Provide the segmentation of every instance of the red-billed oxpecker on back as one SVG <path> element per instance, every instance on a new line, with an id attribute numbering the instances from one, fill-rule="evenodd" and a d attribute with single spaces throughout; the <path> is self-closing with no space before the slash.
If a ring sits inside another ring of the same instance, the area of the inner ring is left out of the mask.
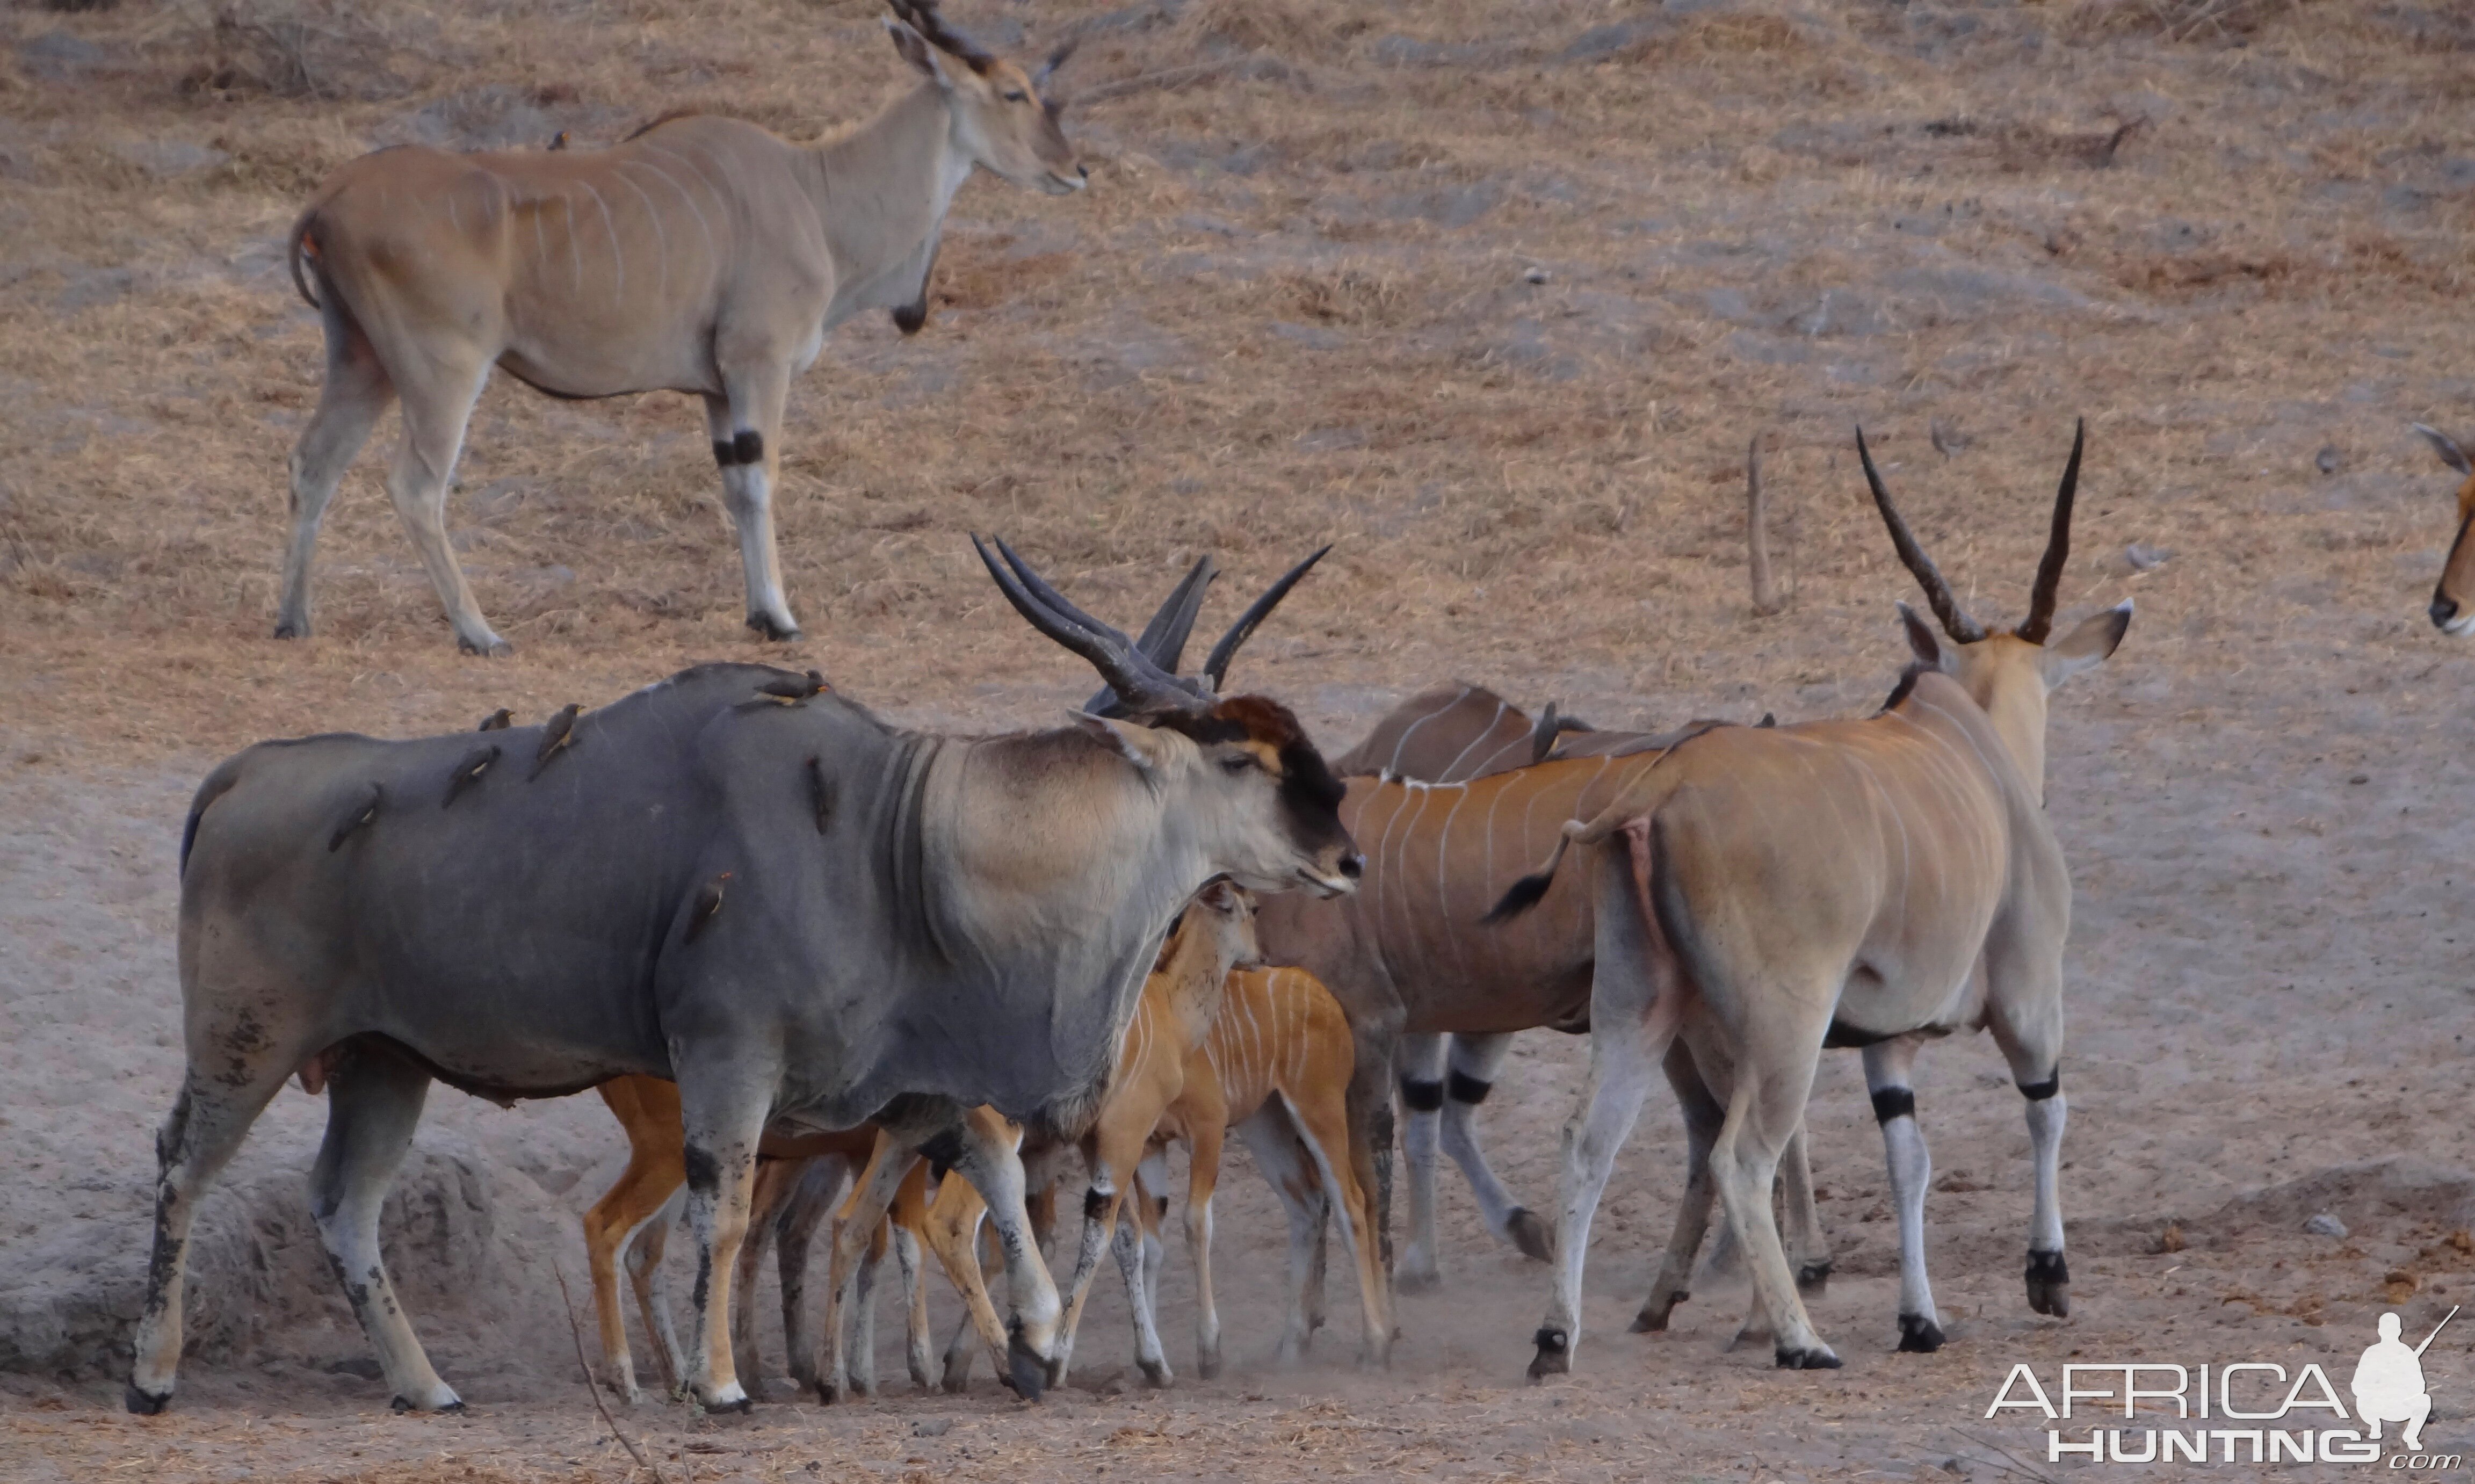
<path id="1" fill-rule="evenodd" d="M 1772 1179 L 1783 1147 L 1801 1126 L 1821 1050 L 1858 1045 L 1885 1141 L 1901 1241 L 1900 1350 L 1934 1350 L 1943 1339 L 1924 1268 L 1923 1204 L 1930 1170 L 1908 1074 L 1921 1042 L 1960 1029 L 1990 1029 L 2026 1102 L 2036 1184 L 2025 1287 L 2037 1313 L 2067 1314 L 2069 1282 L 2058 1197 L 2063 958 L 2071 906 L 2070 875 L 2044 809 L 2045 734 L 2050 690 L 2112 654 L 2129 623 L 2130 603 L 2095 616 L 2048 645 L 2081 458 L 2075 438 L 2025 620 L 2010 632 L 1990 632 L 1969 616 L 1901 520 L 1859 436 L 1860 458 L 1896 548 L 1925 592 L 1942 632 L 1900 607 L 1915 661 L 1876 717 L 1767 729 L 1724 726 L 1679 743 L 1587 822 L 1569 825 L 1546 865 L 1509 890 L 1489 918 L 1518 933 L 1521 915 L 1562 882 L 1557 867 L 1569 846 L 1584 852 L 1599 942 L 1590 1000 L 1592 1060 L 1587 1092 L 1565 1132 L 1553 1292 L 1531 1375 L 1569 1370 L 1591 1216 L 1656 1064 L 1680 1028 L 1727 1109 L 1711 1157 L 1719 1201 L 1745 1253 L 1780 1367 L 1837 1367 L 1799 1299 L 1771 1212 Z"/>
<path id="2" fill-rule="evenodd" d="M 769 1128 L 841 1130 L 868 1121 L 976 1186 L 997 1223 L 1017 1311 L 1009 1365 L 1026 1394 L 1040 1391 L 1062 1306 L 1033 1246 L 1016 1148 L 969 1117 L 979 1105 L 1036 1127 L 1081 1128 L 1101 1096 L 1135 998 L 1178 909 L 1214 876 L 1262 892 L 1352 890 L 1362 864 L 1336 810 L 1342 791 L 1288 709 L 1263 696 L 1218 697 L 1156 667 L 1123 635 L 1072 609 L 1011 551 L 1002 567 L 980 548 L 1009 600 L 1042 632 L 1087 659 L 1133 716 L 1036 732 L 959 739 L 892 727 L 832 688 L 783 700 L 784 671 L 757 666 L 701 666 L 579 717 L 535 771 L 494 766 L 467 783 L 472 733 L 397 742 L 339 734 L 257 745 L 217 766 L 197 792 L 184 837 L 179 954 L 188 1070 L 161 1131 L 153 1254 L 127 1402 L 143 1413 L 167 1404 L 180 1356 L 184 1250 L 199 1202 L 274 1093 L 305 1063 L 326 1073 L 330 1126 L 308 1185 L 319 1231 L 400 1404 L 422 1411 L 460 1405 L 425 1355 L 380 1260 L 378 1215 L 433 1080 L 502 1101 L 567 1095 L 632 1072 L 676 1083 L 697 1282 L 686 1388 L 706 1408 L 744 1406 L 726 1321 L 758 1147 Z M 508 728 L 500 746 L 541 754 L 540 729 Z"/>
<path id="3" fill-rule="evenodd" d="M 948 206 L 975 166 L 1050 195 L 1082 190 L 1087 177 L 1043 89 L 1063 51 L 1035 72 L 984 51 L 943 22 L 933 0 L 892 0 L 887 30 L 920 85 L 865 125 L 816 147 L 796 146 L 751 123 L 701 114 L 663 119 L 610 148 L 467 154 L 404 146 L 361 157 L 331 176 L 295 225 L 288 243 L 296 284 L 323 317 L 329 359 L 321 400 L 290 460 L 292 527 L 276 636 L 310 632 L 309 569 L 320 523 L 339 480 L 389 401 L 401 400 L 404 432 L 385 483 L 464 650 L 499 654 L 509 647 L 486 623 L 447 541 L 444 502 L 471 411 L 494 366 L 549 395 L 580 400 L 667 389 L 700 396 L 746 572 L 747 626 L 774 640 L 798 635 L 781 588 L 772 517 L 786 393 L 838 324 L 870 307 L 887 308 L 907 334 L 925 323 L 928 280 Z"/>
<path id="4" fill-rule="evenodd" d="M 2475 632 L 2475 464 L 2453 439 L 2432 427 L 2419 424 L 2414 426 L 2433 446 L 2446 466 L 2463 477 L 2457 494 L 2457 529 L 2428 611 L 2434 625 L 2449 636 L 2462 638 Z"/>

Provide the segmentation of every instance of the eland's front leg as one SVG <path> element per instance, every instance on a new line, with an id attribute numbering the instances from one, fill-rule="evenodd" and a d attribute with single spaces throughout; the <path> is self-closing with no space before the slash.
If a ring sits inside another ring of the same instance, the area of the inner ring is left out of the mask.
<path id="1" fill-rule="evenodd" d="M 690 1397 L 709 1411 L 747 1409 L 751 1402 L 736 1374 L 731 1345 L 730 1292 L 738 1253 L 748 1232 L 756 1153 L 775 1079 L 725 1065 L 703 1069 L 691 1065 L 678 1068 L 683 1119 L 687 1221 L 697 1253 L 693 1303 L 697 1324 L 685 1379 Z"/>
<path id="2" fill-rule="evenodd" d="M 988 1108 L 970 1111 L 952 1146 L 951 1168 L 979 1192 L 1004 1255 L 1011 1302 L 1016 1311 L 1008 1326 L 1008 1375 L 1015 1389 L 1027 1399 L 1038 1399 L 1054 1357 L 1061 1357 L 1063 1306 L 1053 1280 L 1036 1249 L 1027 1207 L 1024 1172 L 1017 1152 L 1021 1131 Z"/>
<path id="3" fill-rule="evenodd" d="M 708 426 L 728 508 L 738 534 L 747 586 L 747 626 L 772 641 L 791 641 L 801 637 L 783 594 L 772 509 L 779 466 L 779 438 L 787 392 L 788 367 L 770 354 L 753 358 L 748 365 L 724 372 L 730 392 L 726 399 L 707 398 Z"/>
<path id="4" fill-rule="evenodd" d="M 1404 1291 L 1423 1291 L 1440 1285 L 1435 1180 L 1445 1090 L 1443 1080 L 1448 1037 L 1437 1033 L 1403 1035 L 1399 1041 L 1400 1091 L 1404 1110 L 1402 1139 L 1408 1196 L 1408 1237 L 1400 1253 L 1395 1280 Z"/>
<path id="5" fill-rule="evenodd" d="M 1449 1066 L 1441 1122 L 1442 1148 L 1460 1170 L 1481 1207 L 1489 1231 L 1535 1261 L 1549 1260 L 1552 1237 L 1544 1221 L 1513 1200 L 1485 1158 L 1476 1121 L 1476 1110 L 1488 1095 L 1512 1044 L 1510 1034 L 1457 1035 L 1450 1038 Z"/>

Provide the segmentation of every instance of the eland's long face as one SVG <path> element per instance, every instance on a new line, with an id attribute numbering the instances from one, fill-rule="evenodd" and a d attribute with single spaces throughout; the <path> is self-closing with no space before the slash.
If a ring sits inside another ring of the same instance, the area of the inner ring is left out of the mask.
<path id="1" fill-rule="evenodd" d="M 1238 885 L 1260 892 L 1306 888 L 1329 897 L 1355 891 L 1364 860 L 1338 815 L 1345 791 L 1287 709 L 1262 696 L 1220 698 L 1206 712 L 1166 716 L 1154 724 L 1191 742 L 1194 755 L 1185 771 L 1186 807 L 1209 854 Z"/>
<path id="2" fill-rule="evenodd" d="M 2475 463 L 2452 437 L 2435 427 L 2416 423 L 2413 428 L 2426 439 L 2445 466 L 2463 478 L 2457 495 L 2457 531 L 2427 612 L 2434 625 L 2452 638 L 2463 638 L 2475 633 Z"/>
<path id="3" fill-rule="evenodd" d="M 2475 475 L 2470 475 L 2462 485 L 2458 495 L 2458 529 L 2428 611 L 2434 624 L 2452 638 L 2463 638 L 2475 633 Z"/>
<path id="4" fill-rule="evenodd" d="M 973 161 L 1017 185 L 1062 196 L 1086 188 L 1089 175 L 1062 128 L 1062 109 L 1044 99 L 1032 77 L 1014 61 L 1001 59 L 989 61 L 979 70 L 958 69 L 951 89 L 956 143 Z"/>

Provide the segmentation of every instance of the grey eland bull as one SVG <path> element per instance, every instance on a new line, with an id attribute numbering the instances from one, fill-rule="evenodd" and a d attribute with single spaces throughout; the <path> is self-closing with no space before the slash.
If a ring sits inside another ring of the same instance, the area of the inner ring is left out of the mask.
<path id="1" fill-rule="evenodd" d="M 323 317 L 328 363 L 320 401 L 289 461 L 291 527 L 276 637 L 310 632 L 309 570 L 320 524 L 339 481 L 389 402 L 401 399 L 404 428 L 386 486 L 464 650 L 499 654 L 511 647 L 487 624 L 446 539 L 445 500 L 471 412 L 494 365 L 551 396 L 583 400 L 667 389 L 700 396 L 745 569 L 747 626 L 773 640 L 798 636 L 782 587 L 772 514 L 789 381 L 815 362 L 831 329 L 869 307 L 890 308 L 903 332 L 917 331 L 927 315 L 926 286 L 949 204 L 975 167 L 1053 195 L 1083 189 L 1087 177 L 1041 90 L 1064 52 L 1034 73 L 986 52 L 943 22 L 932 0 L 892 0 L 894 45 L 925 81 L 865 125 L 815 147 L 796 146 L 751 123 L 703 114 L 663 119 L 610 149 L 456 154 L 418 146 L 381 150 L 342 166 L 321 188 L 287 238 L 296 285 Z"/>
<path id="2" fill-rule="evenodd" d="M 1875 717 L 1766 729 L 1722 727 L 1681 742 L 1584 819 L 1566 824 L 1544 866 L 1513 885 L 1487 918 L 1507 934 L 1561 892 L 1586 888 L 1596 901 L 1589 1086 L 1564 1131 L 1554 1286 L 1529 1374 L 1568 1372 L 1579 1333 L 1581 1288 L 1591 1217 L 1645 1093 L 1650 1069 L 1680 1033 L 1726 1109 L 1709 1160 L 1718 1201 L 1745 1253 L 1780 1368 L 1837 1368 L 1798 1296 L 1770 1209 L 1772 1180 L 1785 1143 L 1801 1130 L 1818 1060 L 1826 1046 L 1858 1047 L 1884 1142 L 1900 1239 L 1899 1350 L 1934 1351 L 1945 1340 L 1924 1268 L 1924 1204 L 1931 1171 L 1908 1074 L 1922 1042 L 1962 1030 L 1990 1030 L 2024 1100 L 2034 1181 L 2024 1286 L 2035 1312 L 2066 1317 L 2070 1284 L 2059 1199 L 2063 961 L 2072 895 L 2068 867 L 2045 811 L 2046 729 L 2051 690 L 2112 655 L 2129 626 L 2131 603 L 2090 617 L 2050 644 L 2084 440 L 2074 437 L 2025 619 L 2011 632 L 1990 632 L 1968 615 L 1900 517 L 1859 435 L 1860 463 L 1897 550 L 1924 590 L 1944 632 L 1899 607 L 1915 662 Z M 1574 846 L 1586 868 L 1557 874 Z"/>
<path id="3" fill-rule="evenodd" d="M 1076 610 L 1000 544 L 1006 566 L 980 550 L 1007 597 L 1038 629 L 1092 664 L 1134 720 L 1080 715 L 1058 730 L 958 739 L 894 728 L 834 691 L 785 701 L 784 672 L 756 666 L 701 666 L 577 718 L 553 750 L 529 727 L 397 742 L 342 735 L 257 744 L 216 767 L 198 791 L 184 834 L 179 950 L 188 1072 L 160 1132 L 154 1248 L 127 1404 L 143 1413 L 168 1403 L 181 1350 L 183 1257 L 197 1204 L 268 1101 L 296 1069 L 328 1086 L 331 1120 L 309 1184 L 319 1231 L 401 1406 L 425 1410 L 461 1404 L 430 1366 L 388 1281 L 377 1242 L 377 1217 L 433 1079 L 494 1100 L 565 1095 L 632 1072 L 678 1083 L 698 1315 L 686 1381 L 707 1408 L 747 1403 L 731 1361 L 728 1291 L 760 1139 L 770 1124 L 833 1130 L 873 1120 L 977 1187 L 996 1220 L 1017 1306 L 1011 1370 L 1033 1396 L 1057 1339 L 1058 1296 L 1028 1234 L 1021 1168 L 1010 1141 L 982 1134 L 966 1111 L 979 1104 L 1037 1125 L 1079 1126 L 1098 1098 L 1135 998 L 1179 907 L 1217 875 L 1259 891 L 1350 891 L 1362 864 L 1336 814 L 1341 789 L 1288 710 L 1264 696 L 1217 697 L 1153 666 L 1124 636 Z"/>

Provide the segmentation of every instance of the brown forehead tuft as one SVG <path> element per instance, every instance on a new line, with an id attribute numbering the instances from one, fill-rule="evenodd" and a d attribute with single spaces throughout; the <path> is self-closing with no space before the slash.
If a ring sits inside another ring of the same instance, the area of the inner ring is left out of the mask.
<path id="1" fill-rule="evenodd" d="M 2459 510 L 2463 521 L 2471 518 L 2475 518 L 2475 475 L 2470 475 L 2462 485 L 2458 494 Z"/>

